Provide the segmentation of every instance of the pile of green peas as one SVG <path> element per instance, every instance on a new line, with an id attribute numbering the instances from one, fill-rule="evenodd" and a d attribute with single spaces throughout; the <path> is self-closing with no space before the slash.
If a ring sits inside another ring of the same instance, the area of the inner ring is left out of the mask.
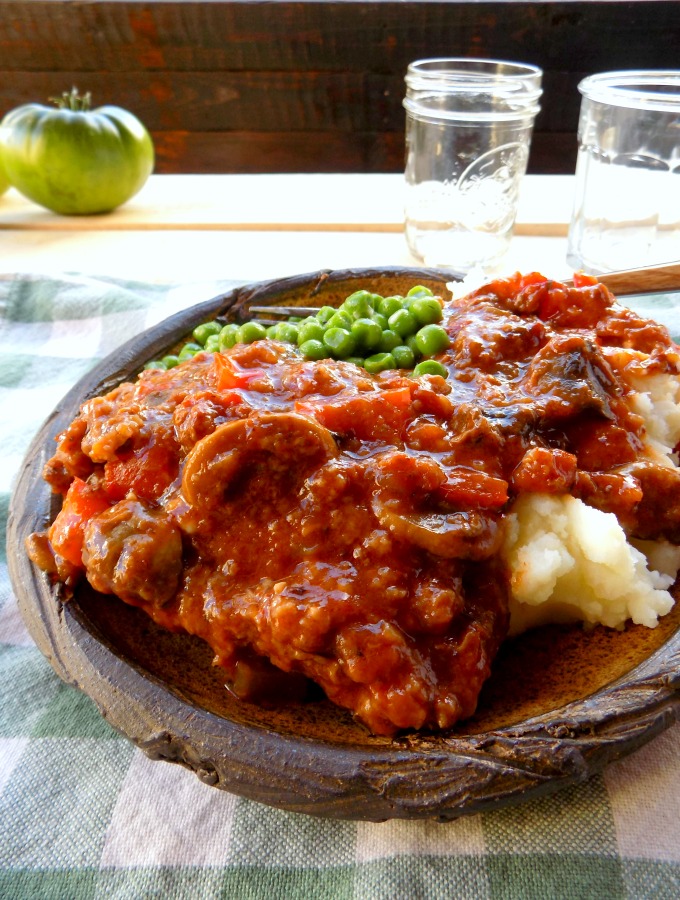
<path id="1" fill-rule="evenodd" d="M 256 321 L 248 321 L 240 325 L 234 323 L 223 325 L 216 321 L 203 323 L 194 329 L 191 342 L 186 343 L 179 352 L 148 363 L 145 368 L 168 369 L 202 351 L 221 352 L 239 343 L 248 343 L 267 338 L 295 345 L 302 356 L 310 360 L 335 359 L 351 362 L 373 374 L 392 369 L 413 370 L 414 375 L 436 374 L 446 377 L 448 373 L 444 366 L 432 358 L 449 347 L 450 341 L 447 333 L 441 325 L 442 307 L 440 299 L 427 287 L 417 284 L 404 296 L 384 296 L 361 289 L 349 296 L 338 308 L 323 305 L 315 315 L 305 318 L 291 317 L 287 320 L 267 327 Z"/>

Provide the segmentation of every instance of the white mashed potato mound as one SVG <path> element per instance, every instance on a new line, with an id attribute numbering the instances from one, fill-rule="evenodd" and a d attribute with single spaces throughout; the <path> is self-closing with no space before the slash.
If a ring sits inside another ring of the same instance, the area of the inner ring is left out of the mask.
<path id="1" fill-rule="evenodd" d="M 525 494 L 517 499 L 509 516 L 509 526 L 503 552 L 511 573 L 510 624 L 511 636 L 541 624 L 579 621 L 619 628 L 630 618 L 634 623 L 652 627 L 673 608 L 674 600 L 668 590 L 680 566 L 680 548 L 668 544 L 648 542 L 657 555 L 652 558 L 655 564 L 662 565 L 665 571 L 650 570 L 645 554 L 629 543 L 622 528 L 613 514 L 600 511 L 569 495 Z"/>
<path id="2" fill-rule="evenodd" d="M 676 465 L 678 461 L 674 449 L 680 442 L 680 378 L 670 374 L 657 374 L 630 378 L 629 382 L 636 392 L 631 398 L 632 410 L 644 419 L 646 433 L 646 442 L 659 462 L 664 462 L 668 465 Z"/>
<path id="3" fill-rule="evenodd" d="M 674 600 L 668 589 L 675 582 L 680 566 L 680 548 L 666 541 L 629 540 L 614 514 L 598 510 L 569 495 L 523 494 L 516 500 L 508 517 L 508 531 L 502 552 L 511 572 L 510 636 L 544 624 L 580 621 L 621 629 L 628 619 L 652 628 L 673 608 Z M 675 448 L 680 445 L 680 376 L 665 373 L 649 374 L 644 373 L 647 354 L 622 348 L 605 348 L 605 355 L 619 357 L 616 368 L 635 393 L 629 395 L 630 408 L 644 420 L 646 456 L 654 462 L 675 467 L 680 463 Z M 484 274 L 475 270 L 462 281 L 447 285 L 455 299 L 485 284 Z"/>

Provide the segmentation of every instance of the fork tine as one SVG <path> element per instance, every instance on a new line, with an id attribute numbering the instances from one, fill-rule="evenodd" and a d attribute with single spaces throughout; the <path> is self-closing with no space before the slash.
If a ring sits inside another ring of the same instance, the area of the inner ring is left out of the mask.
<path id="1" fill-rule="evenodd" d="M 260 314 L 269 317 L 273 316 L 277 317 L 288 317 L 292 316 L 303 317 L 310 315 L 314 315 L 319 311 L 319 307 L 294 307 L 272 306 L 251 306 L 248 310 L 249 314 L 257 316 L 258 320 L 263 321 Z M 278 318 L 274 321 L 280 320 Z"/>

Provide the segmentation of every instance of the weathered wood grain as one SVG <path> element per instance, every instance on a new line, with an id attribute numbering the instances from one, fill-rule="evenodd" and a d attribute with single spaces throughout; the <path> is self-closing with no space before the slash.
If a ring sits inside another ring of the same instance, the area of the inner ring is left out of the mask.
<path id="1" fill-rule="evenodd" d="M 24 72 L 21 77 L 0 79 L 0 110 L 10 109 L 24 102 L 45 102 L 75 85 L 82 91 L 91 91 L 95 105 L 114 103 L 132 110 L 143 119 L 149 129 L 181 128 L 191 131 L 334 131 L 348 133 L 367 131 L 404 132 L 404 111 L 402 105 L 404 82 L 403 73 L 393 74 L 365 72 L 287 71 L 209 72 L 200 71 L 130 72 L 81 71 L 72 68 L 53 72 Z M 564 122 L 577 119 L 580 102 L 577 86 L 586 71 L 548 72 L 544 77 L 545 97 L 555 97 L 549 104 L 545 101 L 536 123 L 537 132 L 564 131 Z"/>
<path id="2" fill-rule="evenodd" d="M 573 172 L 579 104 L 578 82 L 587 73 L 619 68 L 677 68 L 680 42 L 680 3 L 663 0 L 618 3 L 580 2 L 532 3 L 518 2 L 323 2 L 155 2 L 151 0 L 27 0 L 0 0 L 0 114 L 24 102 L 42 101 L 74 84 L 93 92 L 96 103 L 117 103 L 133 110 L 150 129 L 159 146 L 157 171 L 397 171 L 403 167 L 403 78 L 408 63 L 415 58 L 458 55 L 520 60 L 537 64 L 545 70 L 543 108 L 537 120 L 530 172 Z"/>
<path id="3" fill-rule="evenodd" d="M 502 2 L 369 2 L 208 2 L 166 2 L 150 0 L 81 0 L 77 3 L 58 0 L 0 3 L 0 63 L 5 70 L 43 71 L 70 68 L 75 57 L 83 70 L 129 71 L 140 68 L 148 70 L 269 70 L 402 71 L 410 60 L 419 56 L 472 55 L 525 58 L 547 69 L 609 67 L 658 67 L 675 61 L 680 15 L 677 3 L 664 0 L 607 3 L 589 2 L 530 3 L 513 0 Z"/>
<path id="4" fill-rule="evenodd" d="M 295 172 L 379 172 L 399 171 L 403 168 L 404 152 L 402 133 L 393 132 L 356 132 L 351 134 L 331 131 L 261 132 L 226 131 L 221 132 L 185 131 L 154 132 L 157 157 L 157 171 L 179 174 L 186 172 L 220 173 Z"/>
<path id="5" fill-rule="evenodd" d="M 362 132 L 344 133 L 335 131 L 295 132 L 189 131 L 153 131 L 157 157 L 156 171 L 168 174 L 199 173 L 316 172 L 338 173 L 345 172 L 398 172 L 404 168 L 404 142 L 402 132 Z M 576 139 L 573 133 L 536 133 L 533 138 L 529 163 L 529 173 L 562 174 L 575 171 Z"/>

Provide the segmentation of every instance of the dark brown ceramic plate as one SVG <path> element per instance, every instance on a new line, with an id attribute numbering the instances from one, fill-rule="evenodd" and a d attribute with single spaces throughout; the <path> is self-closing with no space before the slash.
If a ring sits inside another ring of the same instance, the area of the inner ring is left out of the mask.
<path id="1" fill-rule="evenodd" d="M 103 716 L 151 757 L 178 762 L 195 771 L 202 781 L 277 807 L 329 817 L 380 820 L 396 817 L 450 819 L 516 802 L 584 780 L 612 760 L 630 752 L 670 725 L 677 718 L 680 675 L 680 605 L 653 630 L 633 626 L 619 632 L 598 628 L 588 634 L 579 628 L 543 628 L 505 644 L 481 697 L 477 715 L 446 735 L 410 734 L 394 739 L 370 736 L 350 715 L 324 701 L 269 710 L 235 700 L 226 691 L 208 648 L 198 639 L 162 632 L 141 612 L 83 586 L 70 603 L 62 605 L 45 576 L 31 565 L 23 549 L 26 534 L 45 527 L 57 509 L 40 474 L 53 449 L 55 436 L 72 419 L 83 401 L 136 374 L 143 364 L 185 337 L 195 325 L 218 314 L 233 317 L 250 304 L 321 304 L 338 302 L 361 285 L 385 294 L 401 292 L 418 282 L 442 289 L 451 276 L 438 271 L 409 269 L 363 270 L 318 273 L 241 288 L 181 313 L 129 342 L 78 383 L 47 420 L 27 454 L 11 505 L 8 535 L 10 573 L 23 616 L 35 641 L 62 679 L 79 687 L 95 701 Z"/>

